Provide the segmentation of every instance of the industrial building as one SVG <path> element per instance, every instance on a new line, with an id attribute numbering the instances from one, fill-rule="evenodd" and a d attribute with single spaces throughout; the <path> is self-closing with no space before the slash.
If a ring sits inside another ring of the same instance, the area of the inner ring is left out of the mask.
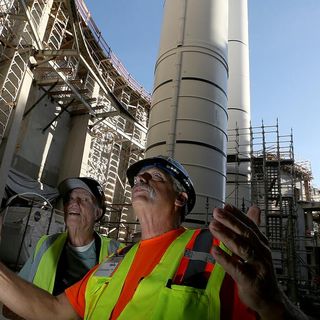
<path id="1" fill-rule="evenodd" d="M 132 213 L 130 201 L 131 192 L 125 173 L 129 165 L 145 156 L 165 154 L 181 160 L 195 181 L 197 196 L 196 207 L 186 221 L 188 227 L 208 225 L 213 207 L 229 202 L 245 211 L 253 202 L 262 209 L 261 228 L 269 240 L 279 282 L 293 301 L 313 310 L 320 306 L 320 191 L 312 185 L 312 171 L 309 163 L 296 163 L 294 155 L 293 132 L 281 134 L 281 124 L 251 124 L 250 117 L 248 22 L 246 1 L 229 0 L 229 7 L 216 1 L 215 16 L 206 17 L 213 22 L 215 33 L 206 32 L 204 24 L 195 26 L 188 22 L 190 14 L 199 15 L 208 14 L 209 9 L 196 10 L 192 7 L 180 8 L 177 1 L 169 1 L 165 8 L 160 50 L 155 70 L 155 85 L 152 97 L 132 76 L 105 41 L 83 0 L 66 1 L 46 0 L 0 0 L 0 192 L 3 226 L 0 250 L 1 259 L 14 269 L 19 269 L 42 234 L 64 230 L 56 186 L 65 178 L 75 176 L 90 176 L 101 182 L 107 197 L 107 213 L 97 228 L 102 233 L 126 243 L 134 242 L 139 233 L 139 225 Z M 173 13 L 186 12 L 178 24 Z M 226 16 L 227 27 L 221 23 L 219 16 Z"/>

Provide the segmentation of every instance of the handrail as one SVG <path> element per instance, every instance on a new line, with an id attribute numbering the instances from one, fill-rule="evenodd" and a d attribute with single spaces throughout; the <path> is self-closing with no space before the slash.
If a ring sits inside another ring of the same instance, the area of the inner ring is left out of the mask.
<path id="1" fill-rule="evenodd" d="M 86 6 L 83 0 L 76 0 L 77 7 L 80 14 L 83 20 L 91 31 L 97 42 L 101 47 L 108 58 L 110 58 L 112 64 L 115 69 L 127 82 L 132 89 L 140 93 L 143 98 L 150 102 L 151 100 L 151 94 L 145 90 L 143 86 L 135 79 L 132 76 L 126 69 L 120 60 L 112 51 L 110 47 L 107 43 L 103 37 L 101 32 L 94 21 L 92 17 L 90 12 Z"/>

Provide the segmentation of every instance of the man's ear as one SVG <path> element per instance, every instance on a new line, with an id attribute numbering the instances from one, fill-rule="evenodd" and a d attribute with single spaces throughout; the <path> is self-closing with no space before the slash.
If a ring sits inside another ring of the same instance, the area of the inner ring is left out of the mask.
<path id="1" fill-rule="evenodd" d="M 96 222 L 99 221 L 102 216 L 103 212 L 104 211 L 100 208 L 96 208 L 95 213 L 95 220 Z"/>
<path id="2" fill-rule="evenodd" d="M 183 207 L 187 202 L 188 198 L 188 196 L 186 192 L 180 192 L 177 197 L 175 201 L 175 205 L 179 207 Z"/>

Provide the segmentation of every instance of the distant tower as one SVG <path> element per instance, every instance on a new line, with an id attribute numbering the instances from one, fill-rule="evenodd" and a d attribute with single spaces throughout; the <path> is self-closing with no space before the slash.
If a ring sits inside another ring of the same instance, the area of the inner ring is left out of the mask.
<path id="1" fill-rule="evenodd" d="M 192 214 L 188 217 L 205 221 L 210 220 L 212 207 L 223 205 L 225 196 L 226 172 L 227 116 L 227 81 L 228 76 L 227 53 L 228 19 L 228 1 L 220 0 L 203 0 L 199 1 L 167 0 L 164 5 L 164 15 L 160 45 L 159 57 L 155 67 L 155 79 L 146 151 L 146 157 L 162 154 L 170 156 L 180 161 L 186 168 L 194 181 L 197 195 L 197 202 Z"/>
<path id="2" fill-rule="evenodd" d="M 249 184 L 250 166 L 249 158 L 250 154 L 250 90 L 249 67 L 248 27 L 248 7 L 247 0 L 229 0 L 229 25 L 228 58 L 229 70 L 228 93 L 228 132 L 229 136 L 228 143 L 227 185 L 226 202 L 233 204 L 240 208 L 250 206 L 250 188 Z"/>

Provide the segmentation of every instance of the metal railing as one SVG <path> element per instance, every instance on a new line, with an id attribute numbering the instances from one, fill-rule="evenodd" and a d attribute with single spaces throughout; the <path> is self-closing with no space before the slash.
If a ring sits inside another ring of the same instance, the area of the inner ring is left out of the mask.
<path id="1" fill-rule="evenodd" d="M 104 51 L 105 55 L 110 59 L 112 64 L 115 69 L 123 78 L 133 90 L 139 92 L 143 98 L 147 100 L 147 101 L 151 101 L 151 94 L 145 90 L 141 84 L 135 79 L 132 76 L 126 69 L 122 63 L 112 51 L 110 47 L 107 43 L 103 37 L 101 32 L 93 20 L 90 12 L 83 1 L 84 0 L 76 0 L 78 10 L 83 20 L 91 31 L 95 38 L 97 42 Z"/>

